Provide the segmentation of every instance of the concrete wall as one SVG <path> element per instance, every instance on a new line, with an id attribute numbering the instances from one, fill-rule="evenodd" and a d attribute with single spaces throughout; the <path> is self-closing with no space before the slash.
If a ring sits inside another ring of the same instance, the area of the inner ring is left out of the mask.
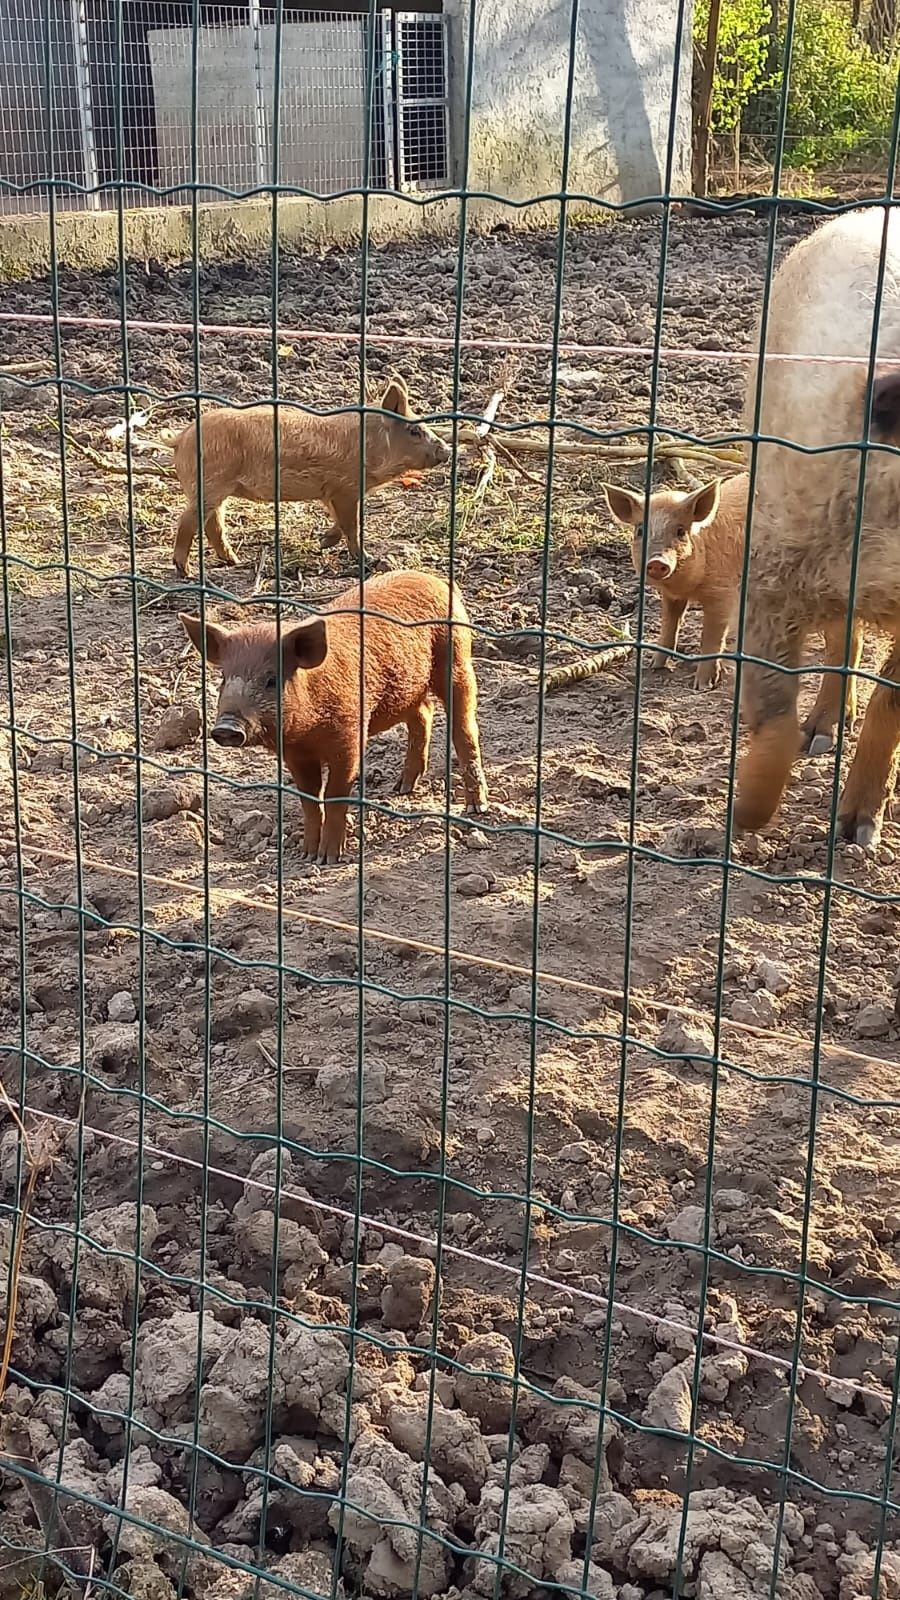
<path id="1" fill-rule="evenodd" d="M 366 87 L 366 23 L 357 19 L 332 18 L 326 23 L 287 24 L 282 30 L 280 171 L 283 181 L 321 194 L 360 186 L 364 179 Z M 271 117 L 274 104 L 276 29 L 261 28 L 262 97 Z"/>
<path id="2" fill-rule="evenodd" d="M 571 16 L 570 0 L 444 0 L 451 23 L 451 66 L 456 138 L 462 130 L 470 4 L 476 4 L 469 185 L 522 200 L 560 189 Z M 577 32 L 569 187 L 611 202 L 631 201 L 663 191 L 671 113 L 678 0 L 581 0 Z M 677 192 L 690 192 L 692 6 L 687 1 L 678 73 L 672 187 Z"/>

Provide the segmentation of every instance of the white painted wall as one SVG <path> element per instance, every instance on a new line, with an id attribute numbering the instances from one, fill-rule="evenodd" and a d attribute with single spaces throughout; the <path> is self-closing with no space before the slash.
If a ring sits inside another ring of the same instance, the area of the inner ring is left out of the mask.
<path id="1" fill-rule="evenodd" d="M 469 185 L 520 199 L 560 189 L 571 17 L 571 0 L 445 0 L 445 10 L 452 19 L 451 60 L 457 154 L 461 148 L 470 6 L 476 4 Z M 581 0 L 577 29 L 569 187 L 614 202 L 632 201 L 663 191 L 672 107 L 678 0 Z M 690 190 L 692 4 L 686 0 L 677 76 L 672 173 L 673 191 Z"/>

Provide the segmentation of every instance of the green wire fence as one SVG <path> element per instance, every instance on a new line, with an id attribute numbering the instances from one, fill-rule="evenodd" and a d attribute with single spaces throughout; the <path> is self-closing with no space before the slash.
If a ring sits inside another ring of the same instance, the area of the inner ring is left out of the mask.
<path id="1" fill-rule="evenodd" d="M 787 6 L 779 132 L 769 194 L 684 209 L 678 185 L 691 9 L 680 0 L 657 25 L 672 81 L 659 192 L 615 202 L 570 184 L 584 42 L 599 7 L 569 0 L 560 21 L 567 65 L 556 183 L 523 199 L 470 183 L 479 55 L 476 0 L 450 18 L 457 44 L 449 104 L 453 183 L 392 197 L 427 226 L 386 245 L 373 225 L 386 82 L 402 67 L 374 0 L 354 15 L 363 41 L 362 184 L 321 197 L 283 180 L 285 47 L 299 15 L 275 5 L 267 181 L 239 190 L 209 182 L 202 158 L 201 0 L 183 9 L 191 30 L 190 181 L 138 184 L 128 166 L 132 0 L 114 0 L 114 177 L 75 183 L 60 153 L 58 18 L 46 0 L 39 176 L 0 182 L 0 199 L 45 215 L 49 273 L 3 287 L 0 466 L 6 759 L 0 840 L 0 1226 L 6 1310 L 0 1385 L 0 1588 L 14 1594 L 397 1596 L 775 1596 L 796 1600 L 891 1596 L 900 1581 L 893 1461 L 900 1380 L 896 1047 L 897 890 L 892 829 L 873 852 L 840 844 L 838 810 L 868 462 L 893 447 L 874 437 L 879 315 L 890 268 L 885 225 L 868 362 L 843 660 L 841 713 L 828 780 L 811 779 L 819 822 L 792 846 L 787 802 L 772 843 L 748 845 L 735 828 L 742 678 L 760 659 L 742 649 L 754 527 L 749 516 L 732 678 L 697 712 L 674 677 L 651 681 L 644 649 L 657 650 L 646 538 L 630 590 L 628 547 L 596 526 L 603 473 L 626 473 L 646 497 L 681 474 L 747 461 L 751 505 L 765 466 L 761 384 L 749 432 L 670 427 L 671 372 L 705 361 L 714 395 L 725 365 L 753 355 L 745 333 L 672 345 L 672 272 L 720 264 L 752 234 L 761 266 L 756 350 L 766 346 L 772 277 L 784 247 L 853 200 L 785 201 L 781 188 L 795 0 Z M 346 703 L 362 707 L 384 612 L 362 585 L 378 564 L 438 572 L 471 613 L 488 813 L 461 816 L 453 770 L 456 612 L 445 613 L 443 777 L 429 799 L 386 801 L 392 754 L 361 736 L 353 836 L 341 867 L 301 864 L 296 789 L 280 759 L 218 751 L 210 621 L 273 620 L 272 747 L 282 750 L 288 631 L 335 599 L 359 626 Z M 196 425 L 197 505 L 211 474 L 199 427 L 209 404 L 271 406 L 275 496 L 256 568 L 214 565 L 199 520 L 196 580 L 159 570 L 175 502 L 157 420 Z M 359 418 L 359 552 L 343 573 L 284 517 L 281 428 L 288 417 Z M 450 447 L 446 474 L 367 511 L 366 451 L 379 382 L 406 359 L 450 401 L 421 411 Z M 568 335 L 570 281 L 593 252 L 598 323 L 605 318 L 605 257 L 650 239 L 656 271 L 643 336 Z M 378 328 L 390 271 L 410 284 L 453 255 L 453 316 Z M 222 264 L 204 242 L 209 195 L 234 206 L 265 202 L 270 247 Z M 137 260 L 128 205 L 187 207 L 190 260 Z M 297 198 L 319 205 L 323 238 L 338 203 L 357 201 L 358 240 L 335 254 L 285 244 L 284 217 Z M 73 268 L 61 213 L 94 206 L 114 212 L 115 271 Z M 532 250 L 547 289 L 548 328 L 508 338 L 500 312 Z M 621 394 L 580 407 L 563 364 L 621 358 Z M 498 326 L 482 334 L 467 295 L 494 274 Z M 587 682 L 556 700 L 554 667 L 588 653 Z M 879 203 L 890 214 L 900 123 L 896 109 Z M 588 603 L 560 601 L 589 552 Z M 208 381 L 209 349 L 223 347 L 234 387 Z M 332 311 L 333 272 L 352 288 L 353 317 Z M 176 612 L 200 616 L 199 672 Z M 714 796 L 720 828 L 694 826 L 697 797 Z M 540 230 L 519 236 L 511 226 L 539 203 Z M 481 202 L 508 219 L 484 242 Z M 72 8 L 79 38 L 93 13 Z"/>

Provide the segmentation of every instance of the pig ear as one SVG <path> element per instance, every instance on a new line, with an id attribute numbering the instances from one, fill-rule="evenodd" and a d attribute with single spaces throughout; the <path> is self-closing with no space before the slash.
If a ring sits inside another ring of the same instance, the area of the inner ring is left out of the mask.
<path id="1" fill-rule="evenodd" d="M 315 617 L 285 633 L 282 640 L 284 677 L 299 669 L 308 670 L 323 664 L 328 651 L 327 632 L 325 618 Z"/>
<path id="2" fill-rule="evenodd" d="M 714 479 L 688 498 L 686 506 L 692 525 L 702 527 L 712 521 L 718 508 L 721 488 L 721 479 Z"/>
<path id="3" fill-rule="evenodd" d="M 611 514 L 616 521 L 625 526 L 638 526 L 643 522 L 644 512 L 644 497 L 612 485 L 604 485 L 603 490 L 607 505 Z"/>
<path id="4" fill-rule="evenodd" d="M 205 652 L 207 661 L 214 665 L 219 663 L 226 642 L 229 636 L 228 630 L 212 622 L 207 622 L 205 632 Z M 180 613 L 179 618 L 188 636 L 198 653 L 203 654 L 203 642 L 204 634 L 201 619 Z"/>
<path id="5" fill-rule="evenodd" d="M 411 413 L 410 409 L 408 391 L 402 379 L 397 377 L 391 380 L 384 392 L 381 402 L 381 408 L 385 411 L 404 417 L 409 417 Z"/>

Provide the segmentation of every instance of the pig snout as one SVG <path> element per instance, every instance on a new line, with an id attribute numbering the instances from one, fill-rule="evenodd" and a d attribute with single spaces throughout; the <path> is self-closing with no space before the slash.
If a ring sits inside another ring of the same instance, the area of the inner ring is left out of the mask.
<path id="1" fill-rule="evenodd" d="M 450 459 L 451 453 L 450 447 L 426 424 L 417 422 L 407 425 L 399 442 L 399 448 L 409 470 L 422 470 L 446 463 Z"/>
<path id="2" fill-rule="evenodd" d="M 676 568 L 676 559 L 672 554 L 667 553 L 651 556 L 647 562 L 646 572 L 648 578 L 656 582 L 664 582 L 672 576 Z"/>
<path id="3" fill-rule="evenodd" d="M 231 713 L 220 713 L 211 732 L 212 739 L 222 747 L 237 748 L 246 745 L 248 736 L 246 725 L 243 718 Z"/>

